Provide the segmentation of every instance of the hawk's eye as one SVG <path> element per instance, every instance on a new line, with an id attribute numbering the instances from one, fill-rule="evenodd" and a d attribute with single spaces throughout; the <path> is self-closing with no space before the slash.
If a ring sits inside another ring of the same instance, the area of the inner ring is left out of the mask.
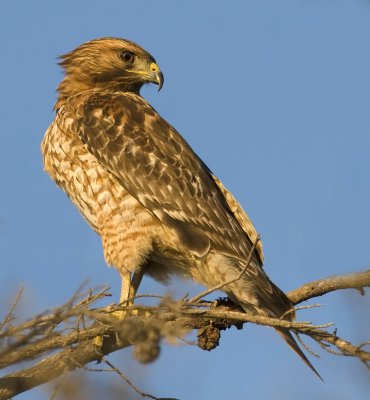
<path id="1" fill-rule="evenodd" d="M 128 63 L 132 63 L 134 60 L 134 54 L 132 52 L 126 51 L 122 51 L 120 54 L 121 59 L 126 62 Z"/>

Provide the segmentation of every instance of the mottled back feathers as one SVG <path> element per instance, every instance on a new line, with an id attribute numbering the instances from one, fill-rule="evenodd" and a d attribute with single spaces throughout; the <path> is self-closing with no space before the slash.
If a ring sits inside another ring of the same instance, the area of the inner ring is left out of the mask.
<path id="1" fill-rule="evenodd" d="M 227 200 L 209 170 L 175 129 L 160 117 L 156 111 L 141 97 L 132 93 L 97 93 L 82 101 L 78 96 L 67 103 L 62 111 L 67 116 L 72 115 L 75 121 L 76 131 L 88 150 L 118 179 L 122 186 L 158 218 L 173 229 L 179 239 L 193 252 L 199 256 L 205 255 L 208 251 L 211 243 L 213 248 L 225 254 L 238 258 L 244 259 L 251 248 L 251 241 L 231 210 Z M 260 259 L 263 257 L 259 247 Z"/>

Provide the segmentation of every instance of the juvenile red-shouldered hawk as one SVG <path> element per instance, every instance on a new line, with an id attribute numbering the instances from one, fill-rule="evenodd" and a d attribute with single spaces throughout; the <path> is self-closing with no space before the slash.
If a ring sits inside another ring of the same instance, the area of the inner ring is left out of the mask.
<path id="1" fill-rule="evenodd" d="M 101 236 L 106 262 L 116 268 L 122 277 L 121 302 L 134 296 L 144 273 L 149 275 L 165 283 L 173 273 L 189 277 L 207 287 L 230 281 L 238 276 L 245 266 L 257 234 L 250 219 L 233 196 L 212 173 L 179 133 L 158 114 L 139 93 L 143 84 L 151 82 L 163 87 L 163 75 L 152 56 L 138 45 L 130 41 L 116 38 L 102 38 L 88 42 L 62 57 L 60 63 L 66 75 L 58 87 L 59 96 L 55 106 L 56 116 L 46 133 L 42 143 L 45 170 L 67 194 L 93 229 Z M 294 306 L 289 299 L 267 276 L 262 267 L 263 261 L 262 244 L 258 242 L 251 261 L 242 278 L 222 288 L 230 298 L 249 313 L 279 318 Z M 311 369 L 318 375 L 287 329 L 277 328 L 278 332 Z M 289 312 L 284 318 L 291 320 L 295 317 Z"/>

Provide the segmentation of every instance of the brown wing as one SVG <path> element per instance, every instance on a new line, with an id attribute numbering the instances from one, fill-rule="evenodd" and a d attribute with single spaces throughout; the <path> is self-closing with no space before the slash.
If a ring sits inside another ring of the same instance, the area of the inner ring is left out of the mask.
<path id="1" fill-rule="evenodd" d="M 229 207 L 235 218 L 238 222 L 244 231 L 253 243 L 257 238 L 258 234 L 252 222 L 247 214 L 243 209 L 239 203 L 234 197 L 232 193 L 228 191 L 226 187 L 222 183 L 215 175 L 212 175 L 213 179 L 220 189 L 224 197 L 227 202 Z M 264 260 L 264 256 L 262 242 L 260 239 L 257 243 L 256 249 L 262 264 Z"/>
<path id="2" fill-rule="evenodd" d="M 105 168 L 115 175 L 124 188 L 143 204 L 146 208 L 174 231 L 180 241 L 191 251 L 200 256 L 205 255 L 211 247 L 225 254 L 244 259 L 251 247 L 251 241 L 233 215 L 223 194 L 213 179 L 209 170 L 175 129 L 171 126 L 141 97 L 130 93 L 125 94 L 96 94 L 86 100 L 65 106 L 64 111 L 74 118 L 74 128 L 87 148 Z"/>

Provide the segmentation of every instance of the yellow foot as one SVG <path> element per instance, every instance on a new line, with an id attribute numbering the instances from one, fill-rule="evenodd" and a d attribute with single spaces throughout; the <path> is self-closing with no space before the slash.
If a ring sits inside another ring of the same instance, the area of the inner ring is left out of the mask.
<path id="1" fill-rule="evenodd" d="M 102 348 L 103 344 L 103 337 L 101 336 L 97 336 L 95 337 L 93 342 L 96 347 L 101 348 Z"/>
<path id="2" fill-rule="evenodd" d="M 111 313 L 111 316 L 116 319 L 121 320 L 125 319 L 126 317 L 130 315 L 130 313 L 126 310 L 118 310 Z"/>
<path id="3" fill-rule="evenodd" d="M 111 313 L 111 315 L 115 318 L 119 320 L 122 320 L 129 316 L 138 316 L 142 314 L 139 309 L 132 309 L 130 310 L 118 310 Z"/>

